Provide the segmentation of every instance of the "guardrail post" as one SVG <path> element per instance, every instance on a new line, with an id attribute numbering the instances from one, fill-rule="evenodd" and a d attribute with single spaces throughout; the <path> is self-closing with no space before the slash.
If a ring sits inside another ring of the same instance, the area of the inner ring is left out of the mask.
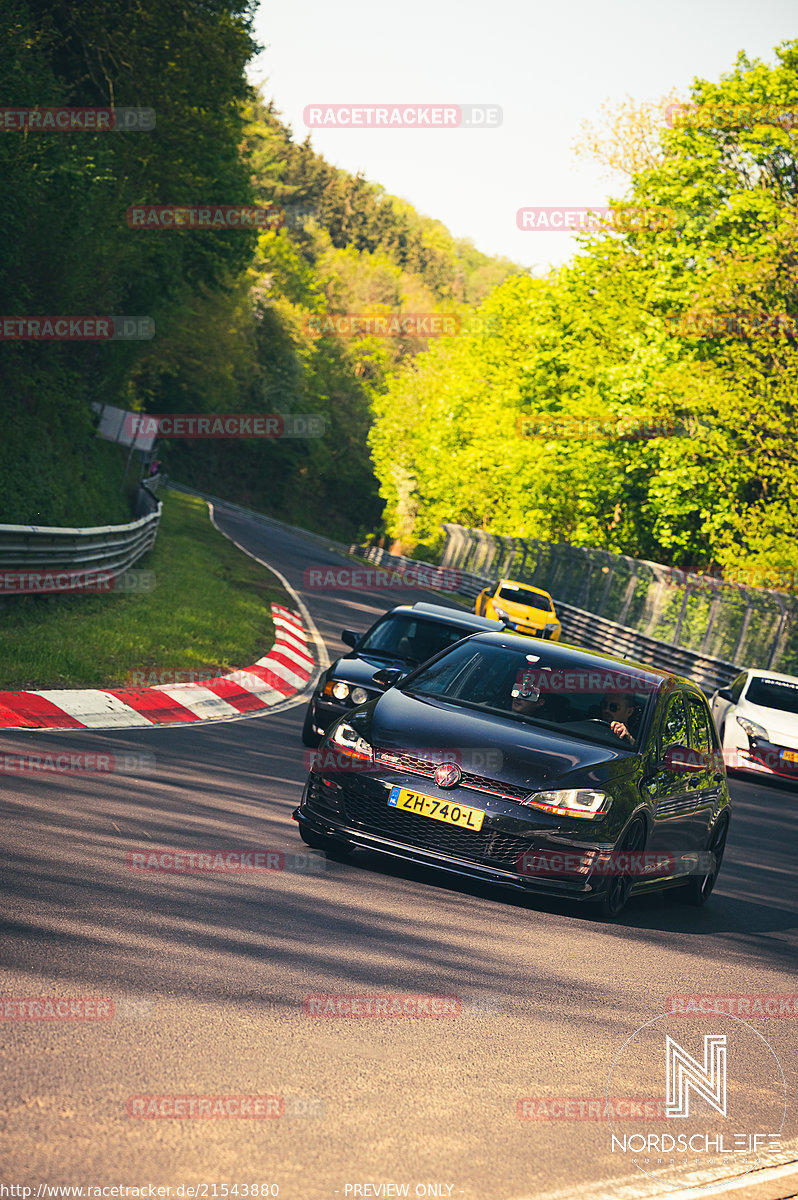
<path id="1" fill-rule="evenodd" d="M 780 611 L 780 615 L 778 624 L 769 655 L 766 669 L 772 670 L 775 659 L 778 652 L 781 640 L 788 618 L 788 612 L 786 604 L 780 596 L 773 594 Z"/>
<path id="2" fill-rule="evenodd" d="M 617 618 L 618 625 L 624 625 L 635 591 L 638 578 L 636 567 L 633 560 L 626 560 L 633 564 L 620 611 Z"/>
<path id="3" fill-rule="evenodd" d="M 605 566 L 603 570 L 606 574 L 606 578 L 604 588 L 596 611 L 597 615 L 603 615 L 609 595 L 615 571 L 615 561 L 613 560 L 609 566 Z"/>
<path id="4" fill-rule="evenodd" d="M 746 607 L 737 641 L 734 649 L 733 656 L 734 662 L 738 661 L 743 643 L 750 623 L 752 612 L 752 606 L 746 590 L 741 585 L 738 589 L 745 601 Z"/>
<path id="5" fill-rule="evenodd" d="M 684 592 L 680 609 L 677 619 L 672 639 L 672 643 L 678 647 L 683 620 L 691 591 L 690 584 L 684 584 Z"/>

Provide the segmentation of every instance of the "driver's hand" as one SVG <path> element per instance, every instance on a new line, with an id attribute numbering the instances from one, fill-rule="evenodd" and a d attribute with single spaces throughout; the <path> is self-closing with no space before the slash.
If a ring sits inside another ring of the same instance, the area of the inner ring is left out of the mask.
<path id="1" fill-rule="evenodd" d="M 633 742 L 634 738 L 623 723 L 619 721 L 613 721 L 611 724 L 611 729 L 622 741 Z"/>

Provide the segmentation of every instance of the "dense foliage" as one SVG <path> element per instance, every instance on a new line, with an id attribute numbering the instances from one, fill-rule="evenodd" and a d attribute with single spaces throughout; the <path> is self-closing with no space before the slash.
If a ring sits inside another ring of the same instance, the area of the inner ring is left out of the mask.
<path id="1" fill-rule="evenodd" d="M 72 342 L 5 342 L 0 347 L 5 424 L 0 520 L 57 524 L 123 520 L 128 516 L 120 485 L 125 455 L 93 436 L 91 400 L 154 413 L 304 413 L 324 417 L 324 436 L 281 440 L 173 441 L 160 443 L 158 453 L 172 475 L 218 494 L 344 535 L 375 527 L 383 509 L 366 441 L 373 389 L 427 342 L 421 338 L 320 338 L 310 322 L 313 315 L 343 311 L 451 311 L 476 303 L 513 270 L 512 264 L 489 258 L 368 181 L 332 167 L 306 143 L 297 145 L 275 111 L 247 86 L 244 68 L 255 47 L 249 33 L 253 6 L 245 0 L 120 0 L 8 0 L 0 43 L 4 105 L 144 107 L 155 111 L 155 129 L 139 132 L 9 132 L 0 139 L 0 198 L 8 215 L 0 287 L 5 315 L 147 315 L 155 321 L 152 341 Z M 132 205 L 204 203 L 278 205 L 288 218 L 279 231 L 129 228 L 125 215 Z"/>
<path id="2" fill-rule="evenodd" d="M 512 278 L 494 291 L 485 306 L 501 320 L 499 335 L 453 346 L 442 341 L 414 359 L 379 399 L 371 440 L 393 535 L 409 540 L 435 541 L 442 521 L 601 547 L 680 565 L 797 567 L 798 459 L 795 446 L 798 364 L 798 41 L 780 46 L 775 68 L 740 57 L 733 71 L 718 84 L 696 81 L 689 105 L 659 123 L 655 153 L 640 154 L 627 194 L 617 205 L 630 219 L 600 234 L 586 235 L 575 262 L 543 280 Z M 650 212 L 669 216 L 646 223 L 632 216 Z"/>
<path id="3" fill-rule="evenodd" d="M 0 258 L 0 309 L 4 315 L 147 315 L 154 319 L 158 344 L 167 348 L 176 328 L 188 321 L 195 298 L 229 288 L 251 259 L 254 236 L 233 230 L 227 237 L 145 234 L 128 229 L 125 210 L 132 204 L 200 201 L 215 191 L 229 203 L 245 202 L 251 195 L 248 172 L 238 150 L 242 126 L 240 107 L 249 95 L 243 69 L 253 51 L 248 3 L 231 0 L 27 0 L 5 0 L 0 28 L 0 77 L 4 106 L 147 107 L 156 111 L 156 129 L 146 132 L 5 132 L 0 139 L 0 200 L 4 216 L 3 254 Z M 2 342 L 0 349 L 3 406 L 6 418 L 2 443 L 3 520 L 59 524 L 126 517 L 116 510 L 124 458 L 114 488 L 98 488 L 98 480 L 119 457 L 115 448 L 98 442 L 92 434 L 90 402 L 96 400 L 122 403 L 145 342 Z"/>
<path id="4" fill-rule="evenodd" d="M 0 140 L 0 195 L 6 219 L 0 290 L 5 315 L 149 315 L 156 324 L 152 341 L 0 342 L 4 427 L 1 520 L 58 524 L 124 520 L 123 453 L 93 436 L 92 400 L 153 413 L 283 413 L 323 417 L 321 437 L 160 442 L 158 453 L 176 479 L 338 536 L 385 532 L 410 547 L 439 540 L 442 521 L 601 547 L 676 564 L 796 566 L 796 427 L 798 191 L 798 41 L 780 46 L 775 67 L 741 57 L 721 82 L 696 81 L 686 108 L 623 105 L 606 134 L 592 134 L 591 149 L 614 169 L 627 163 L 630 184 L 617 209 L 670 215 L 585 235 L 574 262 L 541 280 L 483 253 L 370 181 L 331 166 L 247 85 L 244 69 L 254 49 L 248 0 L 6 0 L 0 46 L 4 104 L 150 107 L 158 120 L 149 133 L 6 133 Z M 269 204 L 286 215 L 284 225 L 268 230 L 129 229 L 125 210 L 143 204 Z M 445 337 L 319 334 L 326 314 L 457 314 L 464 332 Z"/>

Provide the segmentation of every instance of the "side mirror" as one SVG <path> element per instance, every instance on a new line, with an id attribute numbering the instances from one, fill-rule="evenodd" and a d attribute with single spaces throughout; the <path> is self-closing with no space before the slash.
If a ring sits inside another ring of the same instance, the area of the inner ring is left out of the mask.
<path id="1" fill-rule="evenodd" d="M 372 677 L 372 681 L 379 686 L 387 689 L 395 685 L 405 674 L 402 670 L 394 668 L 384 668 L 376 672 Z"/>
<path id="2" fill-rule="evenodd" d="M 732 701 L 733 697 L 730 688 L 726 687 L 718 689 L 717 694 L 718 698 L 728 701 Z"/>
<path id="3" fill-rule="evenodd" d="M 707 770 L 710 765 L 710 756 L 681 745 L 667 747 L 664 759 L 665 768 L 678 774 L 695 774 Z"/>
<path id="4" fill-rule="evenodd" d="M 356 649 L 361 636 L 357 632 L 350 630 L 343 630 L 341 636 L 341 640 L 353 649 Z"/>

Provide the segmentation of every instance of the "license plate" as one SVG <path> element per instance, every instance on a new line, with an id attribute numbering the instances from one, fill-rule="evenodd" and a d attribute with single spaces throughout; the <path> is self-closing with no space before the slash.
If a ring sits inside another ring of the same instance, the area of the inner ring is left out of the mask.
<path id="1" fill-rule="evenodd" d="M 414 813 L 460 827 L 476 831 L 481 829 L 484 817 L 482 811 L 408 790 L 396 785 L 392 787 L 388 802 L 389 806 Z"/>
<path id="2" fill-rule="evenodd" d="M 782 757 L 784 761 L 792 763 L 798 763 L 798 751 L 786 750 L 782 750 Z"/>

